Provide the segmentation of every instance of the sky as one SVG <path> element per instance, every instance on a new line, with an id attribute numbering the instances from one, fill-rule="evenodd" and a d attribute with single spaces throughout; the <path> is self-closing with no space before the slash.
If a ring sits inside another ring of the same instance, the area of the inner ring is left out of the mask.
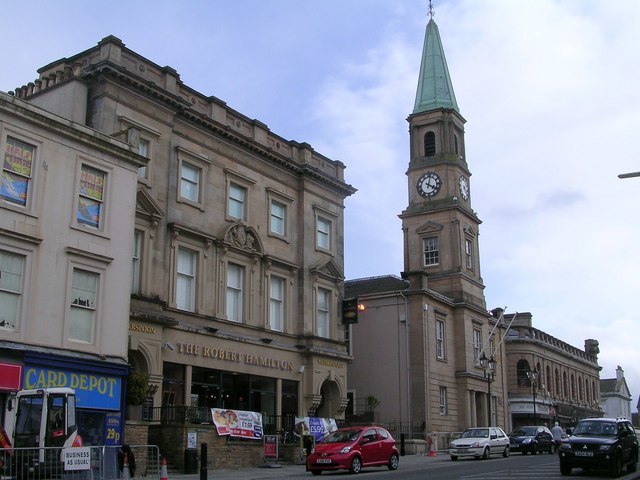
<path id="1" fill-rule="evenodd" d="M 619 179 L 617 174 L 640 171 L 640 156 L 636 151 L 640 129 L 640 48 L 640 1 L 630 0 L 433 0 L 433 7 L 460 112 L 465 119 L 466 160 L 471 171 L 471 202 L 480 220 L 480 261 L 488 309 L 506 307 L 506 313 L 532 312 L 533 326 L 582 350 L 586 338 L 599 340 L 601 379 L 615 378 L 617 365 L 622 367 L 632 395 L 632 412 L 636 412 L 640 386 L 638 299 L 640 178 Z M 0 73 L 0 91 L 10 91 L 37 78 L 37 68 L 95 46 L 103 37 L 114 35 L 139 54 L 160 65 L 174 67 L 185 84 L 264 124 L 285 139 L 309 143 L 317 152 L 346 164 L 345 180 L 359 190 L 345 201 L 345 275 L 347 279 L 393 274 L 403 271 L 403 250 L 400 214 L 408 203 L 407 167 L 409 162 L 407 117 L 413 110 L 429 0 L 210 0 L 102 2 L 31 0 L 27 9 L 17 0 L 0 0 L 0 6 L 15 19 L 3 23 L 0 39 L 0 55 L 6 62 Z"/>

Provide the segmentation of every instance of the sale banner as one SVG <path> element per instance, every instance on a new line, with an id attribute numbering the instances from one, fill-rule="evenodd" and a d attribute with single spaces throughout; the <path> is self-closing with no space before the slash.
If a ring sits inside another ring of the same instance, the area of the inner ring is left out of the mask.
<path id="1" fill-rule="evenodd" d="M 238 410 L 213 408 L 212 411 L 213 422 L 219 435 L 228 435 L 233 437 L 237 437 L 258 439 L 262 439 L 263 435 L 262 420 L 262 414 L 257 412 L 245 411 Z"/>
<path id="2" fill-rule="evenodd" d="M 311 435 L 315 437 L 316 441 L 319 441 L 327 435 L 337 429 L 337 425 L 335 419 L 322 418 L 318 417 L 295 417 L 295 424 L 296 432 L 300 435 Z"/>

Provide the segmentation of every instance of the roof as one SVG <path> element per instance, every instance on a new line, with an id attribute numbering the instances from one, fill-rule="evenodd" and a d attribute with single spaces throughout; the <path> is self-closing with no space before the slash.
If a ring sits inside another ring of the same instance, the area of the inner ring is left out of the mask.
<path id="1" fill-rule="evenodd" d="M 601 379 L 600 382 L 600 390 L 601 394 L 606 393 L 615 393 L 616 391 L 617 379 Z"/>
<path id="2" fill-rule="evenodd" d="M 413 114 L 444 108 L 459 112 L 440 37 L 437 26 L 432 17 L 426 27 L 420 71 Z"/>
<path id="3" fill-rule="evenodd" d="M 345 282 L 345 298 L 353 298 L 362 295 L 368 295 L 388 292 L 405 290 L 409 287 L 408 282 L 394 275 L 386 275 L 384 276 L 371 277 L 351 280 Z"/>

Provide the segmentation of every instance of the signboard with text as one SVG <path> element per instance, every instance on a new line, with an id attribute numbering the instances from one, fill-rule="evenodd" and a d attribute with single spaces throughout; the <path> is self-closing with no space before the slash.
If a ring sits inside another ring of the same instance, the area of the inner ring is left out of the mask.
<path id="1" fill-rule="evenodd" d="M 262 418 L 262 414 L 257 412 L 228 409 L 224 409 L 212 408 L 213 422 L 219 435 L 228 435 L 232 437 L 237 437 L 259 439 L 263 439 Z"/>
<path id="2" fill-rule="evenodd" d="M 295 417 L 295 427 L 296 431 L 301 437 L 305 435 L 312 435 L 318 442 L 327 435 L 337 429 L 337 425 L 335 419 L 331 419 L 315 417 Z"/>

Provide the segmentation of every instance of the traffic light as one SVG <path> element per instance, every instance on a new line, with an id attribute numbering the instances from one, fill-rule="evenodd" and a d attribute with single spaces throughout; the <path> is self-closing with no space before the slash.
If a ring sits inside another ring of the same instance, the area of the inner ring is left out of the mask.
<path id="1" fill-rule="evenodd" d="M 351 298 L 342 300 L 342 324 L 352 324 L 358 322 L 358 312 L 366 310 L 365 309 L 364 305 L 359 303 L 357 298 Z"/>

